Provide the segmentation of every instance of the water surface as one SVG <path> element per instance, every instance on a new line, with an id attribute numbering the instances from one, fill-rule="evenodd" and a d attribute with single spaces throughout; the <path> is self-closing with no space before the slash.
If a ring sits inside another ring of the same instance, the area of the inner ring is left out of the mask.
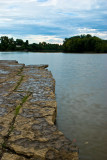
<path id="1" fill-rule="evenodd" d="M 6 53 L 7 52 L 0 52 L 0 60 L 16 60 L 27 65 L 32 64 L 49 64 L 49 70 L 51 70 L 54 77 L 56 81 L 56 96 L 58 109 L 57 118 L 57 125 L 60 130 L 71 140 L 73 140 L 73 143 L 78 145 L 80 149 L 80 160 L 107 160 L 107 129 L 107 54 L 74 54 L 52 53 L 39 53 L 13 52 L 15 53 L 10 52 Z"/>

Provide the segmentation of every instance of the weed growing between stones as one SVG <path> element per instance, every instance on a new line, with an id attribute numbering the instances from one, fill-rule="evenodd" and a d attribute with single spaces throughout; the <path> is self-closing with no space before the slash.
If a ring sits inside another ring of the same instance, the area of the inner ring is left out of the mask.
<path id="1" fill-rule="evenodd" d="M 23 80 L 24 76 L 22 75 L 15 88 L 14 91 L 16 91 Z"/>
<path id="2" fill-rule="evenodd" d="M 17 116 L 19 113 L 20 109 L 27 100 L 31 94 L 30 92 L 28 93 L 27 93 L 26 97 L 25 95 L 21 102 L 17 107 L 16 105 L 15 114 L 11 124 L 10 125 L 10 129 L 9 127 L 8 134 L 4 137 L 4 141 L 2 145 L 2 150 L 0 156 L 0 160 L 1 160 L 2 157 L 5 150 L 10 148 L 7 147 L 8 138 L 9 140 L 10 135 L 12 132 L 14 128 L 14 124 Z M 21 79 L 21 81 L 22 81 L 22 80 Z"/>
<path id="3" fill-rule="evenodd" d="M 16 117 L 19 113 L 19 111 L 21 107 L 21 105 L 18 105 L 15 110 L 15 115 Z"/>
<path id="4" fill-rule="evenodd" d="M 26 101 L 31 94 L 30 92 L 29 94 L 24 97 L 21 102 L 20 105 L 17 106 L 15 110 L 15 118 L 19 113 L 20 109 Z"/>

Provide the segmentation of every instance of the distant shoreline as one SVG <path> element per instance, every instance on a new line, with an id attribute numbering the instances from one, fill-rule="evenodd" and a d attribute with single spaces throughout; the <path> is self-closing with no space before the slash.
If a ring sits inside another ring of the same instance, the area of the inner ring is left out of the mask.
<path id="1" fill-rule="evenodd" d="M 10 52 L 14 52 L 12 53 L 17 52 L 23 52 L 30 53 L 28 52 L 32 53 L 30 52 L 35 53 L 65 53 L 61 51 L 0 51 L 1 52 L 8 52 L 6 53 Z"/>
<path id="2" fill-rule="evenodd" d="M 92 36 L 89 34 L 85 35 L 75 36 L 74 37 L 66 38 L 65 39 L 63 42 L 63 44 L 53 44 L 45 42 L 39 42 L 38 44 L 36 43 L 29 44 L 29 42 L 27 39 L 25 42 L 21 39 L 17 39 L 15 40 L 12 38 L 8 38 L 10 37 L 4 36 L 0 37 L 0 51 L 5 52 L 35 52 L 54 53 L 58 53 L 62 52 L 65 53 L 69 53 L 78 54 L 76 53 L 83 54 L 85 53 L 90 54 L 102 54 L 102 53 L 106 54 L 107 52 L 107 40 L 103 40 L 98 37 L 94 36 Z"/>
<path id="3" fill-rule="evenodd" d="M 7 52 L 5 53 L 14 52 L 12 53 L 17 52 L 21 53 L 19 52 L 31 53 L 58 53 L 61 54 L 59 53 L 70 54 L 83 54 L 81 55 L 86 54 L 107 54 L 107 53 L 103 53 L 93 52 L 68 52 L 58 51 L 60 52 L 56 51 L 0 51 L 1 52 L 5 52 L 3 53 Z"/>

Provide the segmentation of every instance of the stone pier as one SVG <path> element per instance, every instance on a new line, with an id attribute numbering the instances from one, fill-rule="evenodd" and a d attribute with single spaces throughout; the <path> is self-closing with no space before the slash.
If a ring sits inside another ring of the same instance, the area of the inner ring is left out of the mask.
<path id="1" fill-rule="evenodd" d="M 24 64 L 20 64 L 16 61 L 7 61 L 1 60 L 0 63 L 0 160 L 59 160 L 78 160 L 78 148 L 72 144 L 72 142 L 65 138 L 63 134 L 56 128 L 55 123 L 57 107 L 55 96 L 55 81 L 52 76 L 51 72 L 46 69 L 49 66 L 45 65 L 33 65 L 25 66 Z"/>

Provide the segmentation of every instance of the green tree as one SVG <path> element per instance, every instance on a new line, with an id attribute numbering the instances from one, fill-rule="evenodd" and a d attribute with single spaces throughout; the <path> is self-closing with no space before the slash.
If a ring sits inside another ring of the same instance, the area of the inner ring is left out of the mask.
<path id="1" fill-rule="evenodd" d="M 4 36 L 0 38 L 1 44 L 1 50 L 3 51 L 7 51 L 9 46 L 9 40 L 7 36 Z"/>
<path id="2" fill-rule="evenodd" d="M 64 52 L 71 52 L 71 53 L 75 52 L 79 53 L 82 52 L 80 53 L 86 52 L 90 52 L 107 53 L 107 41 L 101 39 L 95 36 L 93 38 L 91 35 L 87 34 L 87 35 L 76 36 L 69 38 L 67 38 L 64 40 L 63 47 Z"/>

